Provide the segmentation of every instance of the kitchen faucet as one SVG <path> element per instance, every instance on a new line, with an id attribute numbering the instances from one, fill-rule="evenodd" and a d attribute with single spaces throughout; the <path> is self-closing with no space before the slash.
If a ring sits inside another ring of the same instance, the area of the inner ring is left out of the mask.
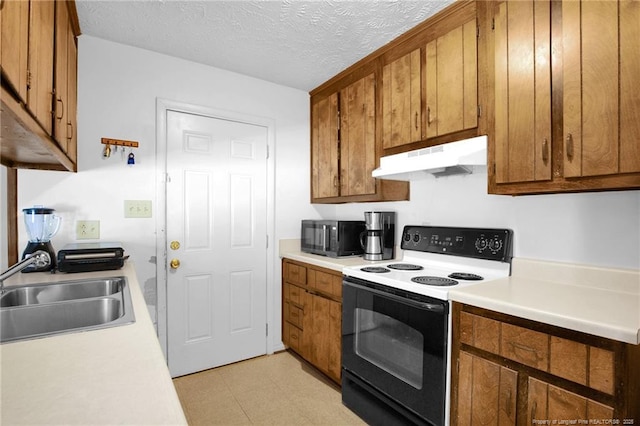
<path id="1" fill-rule="evenodd" d="M 48 266 L 51 262 L 50 256 L 47 252 L 43 251 L 36 251 L 30 256 L 17 263 L 10 267 L 4 272 L 0 276 L 0 294 L 4 294 L 4 281 L 16 273 L 21 271 L 26 268 L 32 264 L 36 263 L 38 267 L 44 267 Z"/>

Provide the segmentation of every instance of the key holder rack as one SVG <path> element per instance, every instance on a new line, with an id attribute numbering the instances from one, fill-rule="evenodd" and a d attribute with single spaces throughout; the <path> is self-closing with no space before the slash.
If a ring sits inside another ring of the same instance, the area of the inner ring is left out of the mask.
<path id="1" fill-rule="evenodd" d="M 111 156 L 112 151 L 111 147 L 113 146 L 116 152 L 120 146 L 122 150 L 122 154 L 123 160 L 125 157 L 125 150 L 128 146 L 129 150 L 129 153 L 127 157 L 127 165 L 135 165 L 135 156 L 131 148 L 138 148 L 139 144 L 137 141 L 132 141 L 116 139 L 106 138 L 101 138 L 101 144 L 105 145 L 102 151 L 102 156 L 105 160 Z"/>

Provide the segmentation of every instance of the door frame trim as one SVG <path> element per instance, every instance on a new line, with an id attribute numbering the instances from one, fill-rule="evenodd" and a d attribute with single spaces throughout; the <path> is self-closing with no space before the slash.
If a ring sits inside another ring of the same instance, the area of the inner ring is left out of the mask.
<path id="1" fill-rule="evenodd" d="M 167 138 L 167 112 L 172 111 L 209 117 L 265 127 L 267 131 L 267 222 L 267 237 L 268 247 L 266 253 L 266 328 L 273 330 L 275 326 L 274 310 L 275 284 L 276 246 L 274 237 L 275 233 L 275 120 L 270 118 L 252 115 L 240 112 L 226 110 L 181 102 L 157 97 L 156 102 L 156 198 L 157 202 L 156 215 L 156 263 L 157 303 L 156 310 L 158 338 L 166 361 L 168 352 L 167 290 L 167 253 L 166 216 Z M 265 337 L 267 354 L 273 354 L 275 345 L 273 341 L 274 332 Z"/>

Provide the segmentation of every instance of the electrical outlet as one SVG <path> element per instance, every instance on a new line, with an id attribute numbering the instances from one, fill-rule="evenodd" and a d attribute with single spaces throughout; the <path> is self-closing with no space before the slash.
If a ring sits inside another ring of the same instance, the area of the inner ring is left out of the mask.
<path id="1" fill-rule="evenodd" d="M 152 204 L 150 200 L 124 200 L 124 218 L 152 218 Z"/>
<path id="2" fill-rule="evenodd" d="M 76 239 L 100 239 L 100 221 L 96 220 L 84 220 L 82 221 L 76 221 Z"/>

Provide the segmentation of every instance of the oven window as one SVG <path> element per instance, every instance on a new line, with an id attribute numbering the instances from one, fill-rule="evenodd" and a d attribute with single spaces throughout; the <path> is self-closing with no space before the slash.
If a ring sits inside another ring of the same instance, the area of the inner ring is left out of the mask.
<path id="1" fill-rule="evenodd" d="M 383 314 L 366 309 L 355 308 L 355 332 L 354 347 L 355 353 L 359 356 L 417 389 L 422 389 L 423 379 L 423 367 L 424 339 L 422 334 L 415 329 L 395 319 Z"/>

